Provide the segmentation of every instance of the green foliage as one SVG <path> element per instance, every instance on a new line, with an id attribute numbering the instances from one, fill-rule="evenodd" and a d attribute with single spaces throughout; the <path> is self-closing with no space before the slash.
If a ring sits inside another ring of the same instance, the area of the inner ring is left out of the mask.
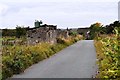
<path id="1" fill-rule="evenodd" d="M 3 47 L 4 46 L 8 46 L 19 45 L 24 45 L 27 40 L 26 37 L 16 38 L 14 35 L 13 37 L 9 36 L 10 37 L 3 37 L 1 38 L 2 42 Z"/>
<path id="2" fill-rule="evenodd" d="M 81 37 L 74 37 L 73 39 L 73 37 L 66 40 L 67 39 L 60 39 L 59 37 L 58 42 L 57 44 L 52 44 L 52 45 L 48 43 L 42 43 L 34 45 L 16 45 L 8 47 L 9 46 L 3 46 L 2 53 L 2 65 L 3 63 L 2 70 L 2 78 L 3 80 L 7 78 L 12 76 L 12 75 L 21 73 L 22 72 L 27 68 L 33 64 L 38 63 L 38 62 L 43 60 L 44 59 L 48 58 L 64 48 L 72 44 L 78 40 L 80 40 Z"/>
<path id="3" fill-rule="evenodd" d="M 26 36 L 26 29 L 19 26 L 17 26 L 16 29 L 16 37 L 19 38 L 22 36 Z"/>
<path id="4" fill-rule="evenodd" d="M 91 25 L 90 28 L 90 39 L 94 39 L 98 34 L 100 34 L 102 27 L 101 23 L 95 23 Z"/>
<path id="5" fill-rule="evenodd" d="M 116 34 L 109 36 L 103 37 L 99 37 L 99 38 L 96 44 L 96 47 L 98 55 L 97 56 L 99 60 L 98 59 L 99 71 L 100 72 L 97 76 L 97 78 L 106 78 L 113 79 L 117 79 L 119 80 L 120 78 L 120 42 L 119 37 L 120 39 L 120 33 L 118 28 L 115 28 L 114 33 Z M 99 42 L 101 45 L 98 45 Z M 99 46 L 99 50 L 98 48 Z M 102 51 L 99 51 L 100 50 Z"/>
<path id="6" fill-rule="evenodd" d="M 113 34 L 114 32 L 112 31 L 116 28 L 119 28 L 118 30 L 120 31 L 120 22 L 118 21 L 116 21 L 108 25 L 104 26 L 103 26 L 99 23 L 92 24 L 90 27 L 90 39 L 94 39 L 94 38 L 99 36 L 101 34 Z"/>
<path id="7" fill-rule="evenodd" d="M 120 28 L 120 22 L 118 21 L 116 21 L 110 24 L 111 25 L 106 25 L 105 28 L 105 33 L 108 34 L 112 34 L 114 29 L 117 27 L 118 28 Z"/>
<path id="8" fill-rule="evenodd" d="M 2 29 L 2 36 L 13 36 L 11 37 L 16 36 L 16 30 L 14 29 Z"/>
<path id="9" fill-rule="evenodd" d="M 79 34 L 77 32 L 73 31 L 68 34 L 71 36 L 77 36 Z"/>
<path id="10" fill-rule="evenodd" d="M 5 37 L 5 36 L 14 37 L 15 36 L 19 38 L 22 36 L 26 36 L 26 32 L 28 28 L 24 28 L 23 26 L 23 28 L 19 26 L 17 26 L 16 29 L 2 29 L 2 36 Z"/>

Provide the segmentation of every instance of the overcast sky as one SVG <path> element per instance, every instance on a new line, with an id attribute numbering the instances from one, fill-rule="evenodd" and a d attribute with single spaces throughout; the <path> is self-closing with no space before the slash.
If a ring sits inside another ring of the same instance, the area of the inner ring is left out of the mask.
<path id="1" fill-rule="evenodd" d="M 37 18 L 37 20 L 42 20 L 44 24 L 50 24 L 57 25 L 59 29 L 60 28 L 71 28 L 84 27 L 88 27 L 92 24 L 96 22 L 100 22 L 104 24 L 105 25 L 115 21 L 116 20 L 118 20 L 118 1 L 120 0 L 18 0 L 0 0 L 0 28 L 15 28 L 17 24 L 18 25 L 22 26 L 22 25 L 26 26 L 30 26 L 32 27 L 34 26 L 34 22 Z"/>

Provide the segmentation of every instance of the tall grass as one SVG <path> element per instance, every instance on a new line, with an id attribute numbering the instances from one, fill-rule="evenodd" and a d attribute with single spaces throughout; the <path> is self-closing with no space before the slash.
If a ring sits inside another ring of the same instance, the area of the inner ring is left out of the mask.
<path id="1" fill-rule="evenodd" d="M 66 47 L 72 44 L 81 39 L 81 37 L 79 36 L 75 36 L 77 37 L 71 37 L 67 39 L 64 39 L 58 38 L 58 43 L 56 44 L 44 43 L 40 43 L 40 44 L 25 46 L 27 45 L 15 45 L 10 47 L 4 46 L 2 50 L 2 57 L 3 55 L 2 60 L 2 78 L 3 80 L 7 78 L 12 76 L 14 74 L 18 74 L 22 72 L 24 72 L 25 69 L 34 64 L 40 62 L 38 61 L 42 61 L 44 59 L 48 58 L 61 50 Z"/>
<path id="2" fill-rule="evenodd" d="M 120 37 L 120 32 L 119 34 L 118 29 L 115 29 L 115 34 L 109 35 L 105 35 L 97 38 L 95 42 L 96 49 L 97 53 L 98 63 L 97 61 L 99 68 L 99 74 L 95 77 L 100 78 L 106 78 L 113 79 L 117 79 L 119 80 L 120 78 L 120 39 L 119 41 Z"/>

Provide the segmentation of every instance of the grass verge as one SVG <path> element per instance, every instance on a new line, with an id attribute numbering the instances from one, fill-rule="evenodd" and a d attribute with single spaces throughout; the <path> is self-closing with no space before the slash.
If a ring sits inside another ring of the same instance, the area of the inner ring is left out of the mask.
<path id="1" fill-rule="evenodd" d="M 116 80 L 120 80 L 120 43 L 118 39 L 119 36 L 117 35 L 105 35 L 107 36 L 102 36 L 97 38 L 95 41 L 95 46 L 96 48 L 98 61 L 97 61 L 99 68 L 99 72 L 96 77 L 97 78 L 102 78 L 109 79 L 113 80 L 112 79 Z"/>
<path id="2" fill-rule="evenodd" d="M 2 52 L 2 79 L 4 80 L 8 78 L 9 77 L 10 77 L 15 74 L 20 74 L 18 73 L 24 72 L 25 69 L 36 63 L 38 63 L 38 62 L 50 57 L 51 56 L 58 52 L 64 48 L 76 42 L 82 38 L 78 36 L 75 37 L 73 38 L 74 37 L 67 38 L 69 39 L 64 39 L 58 38 L 57 40 L 57 44 L 43 43 L 38 44 L 34 45 L 28 45 L 30 46 L 22 45 L 17 46 L 19 45 L 17 45 L 9 47 L 5 46 L 3 47 Z"/>

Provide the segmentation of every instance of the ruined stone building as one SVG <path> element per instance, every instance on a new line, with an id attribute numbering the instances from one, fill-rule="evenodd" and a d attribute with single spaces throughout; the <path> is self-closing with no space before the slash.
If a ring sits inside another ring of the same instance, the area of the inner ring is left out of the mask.
<path id="1" fill-rule="evenodd" d="M 43 25 L 39 25 L 41 24 L 37 21 L 36 23 L 35 21 L 35 27 L 33 28 L 29 28 L 29 30 L 27 32 L 27 40 L 28 44 L 34 44 L 42 42 L 55 43 L 56 43 L 56 38 L 61 37 L 67 38 L 68 36 L 68 31 L 66 30 L 57 29 L 57 26 L 55 25 L 49 25 L 45 24 Z"/>
<path id="2" fill-rule="evenodd" d="M 27 32 L 27 43 L 30 44 L 34 44 L 42 42 L 55 43 L 56 43 L 57 40 L 55 39 L 60 38 L 68 38 L 69 36 L 69 32 L 74 31 L 72 32 L 76 32 L 80 34 L 86 35 L 87 33 L 90 29 L 88 28 L 75 28 L 68 30 L 70 29 L 57 29 L 57 25 L 46 25 L 48 24 L 41 25 L 42 23 L 42 21 L 36 21 L 35 23 L 35 27 L 33 28 L 29 28 Z"/>

